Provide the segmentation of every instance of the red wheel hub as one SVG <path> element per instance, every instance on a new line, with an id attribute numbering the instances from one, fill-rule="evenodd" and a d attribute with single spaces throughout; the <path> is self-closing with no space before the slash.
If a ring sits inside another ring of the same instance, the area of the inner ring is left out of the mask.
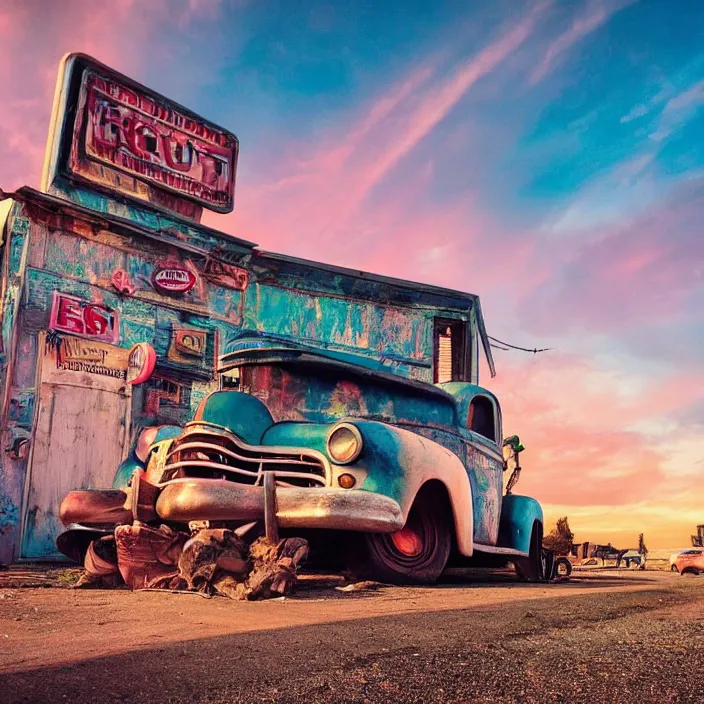
<path id="1" fill-rule="evenodd" d="M 408 526 L 404 526 L 401 530 L 392 534 L 391 537 L 394 545 L 397 550 L 404 555 L 410 557 L 415 557 L 421 554 L 423 550 L 423 541 L 420 535 Z"/>

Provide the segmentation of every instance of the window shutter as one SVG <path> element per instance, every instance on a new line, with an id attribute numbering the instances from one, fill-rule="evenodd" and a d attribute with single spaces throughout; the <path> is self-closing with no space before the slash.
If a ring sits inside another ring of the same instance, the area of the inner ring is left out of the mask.
<path id="1" fill-rule="evenodd" d="M 452 332 L 449 327 L 444 330 L 440 331 L 438 336 L 437 373 L 437 379 L 438 383 L 442 383 L 452 381 L 453 361 L 453 355 Z"/>

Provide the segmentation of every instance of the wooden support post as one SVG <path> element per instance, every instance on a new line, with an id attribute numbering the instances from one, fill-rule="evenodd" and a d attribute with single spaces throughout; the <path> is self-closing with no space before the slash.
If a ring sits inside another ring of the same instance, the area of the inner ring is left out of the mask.
<path id="1" fill-rule="evenodd" d="M 267 470 L 264 474 L 264 513 L 265 531 L 266 537 L 271 544 L 276 544 L 279 540 L 278 526 L 276 515 L 277 510 L 276 491 L 276 480 L 275 473 Z"/>

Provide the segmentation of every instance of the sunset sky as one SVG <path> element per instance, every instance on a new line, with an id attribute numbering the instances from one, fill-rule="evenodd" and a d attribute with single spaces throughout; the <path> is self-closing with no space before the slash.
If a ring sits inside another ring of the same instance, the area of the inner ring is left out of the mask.
<path id="1" fill-rule="evenodd" d="M 84 51 L 235 132 L 241 141 L 235 213 L 206 216 L 206 224 L 259 243 L 262 248 L 479 293 L 490 336 L 523 346 L 555 348 L 539 355 L 494 350 L 499 376 L 481 380 L 502 399 L 506 434 L 518 433 L 526 446 L 519 491 L 539 498 L 550 521 L 567 514 L 578 538 L 636 547 L 639 531 L 650 548 L 686 546 L 696 524 L 704 521 L 704 3 L 698 0 L 583 1 L 359 0 L 0 0 L 0 188 L 8 191 L 25 184 L 38 188 L 58 63 L 65 52 Z"/>

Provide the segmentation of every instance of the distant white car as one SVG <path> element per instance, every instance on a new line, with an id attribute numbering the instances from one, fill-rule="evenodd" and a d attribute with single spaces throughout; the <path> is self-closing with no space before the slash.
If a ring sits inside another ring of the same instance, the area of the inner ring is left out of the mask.
<path id="1" fill-rule="evenodd" d="M 670 570 L 673 571 L 678 572 L 679 570 L 676 564 L 675 564 L 679 557 L 684 554 L 693 555 L 704 555 L 704 548 L 689 548 L 689 549 L 681 551 L 674 553 L 670 556 L 669 561 Z"/>

